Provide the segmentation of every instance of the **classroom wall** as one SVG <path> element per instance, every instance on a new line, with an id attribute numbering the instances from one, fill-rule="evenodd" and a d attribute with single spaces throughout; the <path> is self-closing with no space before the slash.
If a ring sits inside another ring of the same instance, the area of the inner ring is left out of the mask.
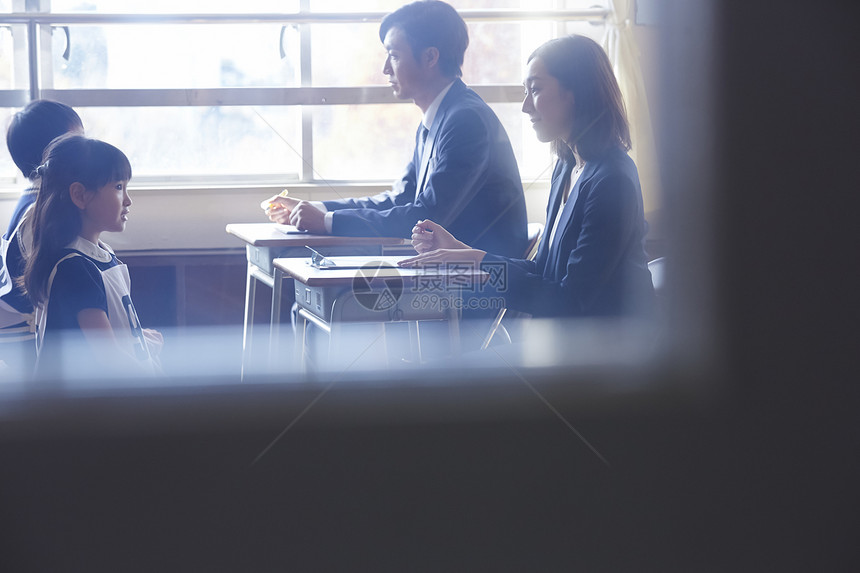
<path id="1" fill-rule="evenodd" d="M 261 201 L 281 191 L 282 187 L 274 187 L 162 188 L 135 188 L 133 181 L 130 190 L 133 202 L 129 222 L 124 233 L 105 233 L 103 239 L 117 251 L 228 249 L 243 247 L 242 243 L 225 232 L 225 226 L 230 223 L 260 223 L 268 221 L 259 206 Z M 333 188 L 307 185 L 290 185 L 291 195 L 302 199 L 315 200 L 364 196 L 388 190 L 389 186 L 381 184 L 364 185 L 338 185 Z M 548 187 L 546 183 L 530 183 L 526 194 L 529 222 L 544 222 Z M 0 191 L 0 221 L 8 221 L 18 200 L 19 190 Z"/>

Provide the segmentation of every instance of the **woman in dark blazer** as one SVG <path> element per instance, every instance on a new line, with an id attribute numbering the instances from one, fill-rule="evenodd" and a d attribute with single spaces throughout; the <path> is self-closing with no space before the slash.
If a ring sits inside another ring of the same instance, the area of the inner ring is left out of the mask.
<path id="1" fill-rule="evenodd" d="M 655 300 L 644 247 L 644 237 L 647 230 L 637 169 L 626 153 L 632 146 L 622 97 L 608 59 L 602 48 L 589 38 L 575 35 L 549 41 L 530 55 L 524 84 L 525 94 L 522 111 L 528 115 L 540 141 L 551 142 L 558 159 L 553 175 L 544 232 L 535 261 L 507 258 L 470 248 L 433 221 L 421 221 L 414 227 L 412 241 L 419 255 L 399 263 L 406 267 L 454 262 L 480 265 L 489 271 L 491 266 L 506 265 L 506 277 L 495 288 L 508 307 L 540 317 L 647 316 L 653 312 Z"/>

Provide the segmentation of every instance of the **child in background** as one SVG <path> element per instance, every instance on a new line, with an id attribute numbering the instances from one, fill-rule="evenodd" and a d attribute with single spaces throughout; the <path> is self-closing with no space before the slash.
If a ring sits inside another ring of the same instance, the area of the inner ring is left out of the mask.
<path id="1" fill-rule="evenodd" d="M 24 109 L 14 115 L 7 130 L 6 138 L 9 152 L 15 164 L 30 182 L 30 186 L 23 191 L 7 229 L 5 235 L 10 238 L 27 208 L 35 202 L 38 189 L 36 182 L 36 168 L 42 163 L 43 153 L 52 140 L 67 133 L 83 134 L 84 130 L 81 119 L 71 107 L 58 102 L 47 100 L 36 100 L 27 105 Z"/>
<path id="2" fill-rule="evenodd" d="M 72 108 L 61 103 L 48 100 L 36 100 L 14 115 L 10 122 L 6 136 L 8 149 L 13 161 L 30 184 L 22 193 L 0 245 L 0 360 L 5 361 L 8 367 L 2 377 L 9 380 L 30 378 L 36 360 L 34 309 L 23 289 L 16 285 L 16 280 L 23 274 L 27 245 L 25 225 L 19 225 L 25 218 L 25 214 L 35 201 L 38 191 L 36 169 L 41 163 L 45 149 L 53 139 L 66 133 L 83 133 L 83 127 L 80 117 Z"/>
<path id="3" fill-rule="evenodd" d="M 37 169 L 42 182 L 32 214 L 32 244 L 22 282 L 36 309 L 38 352 L 36 376 L 46 378 L 142 375 L 158 373 L 157 356 L 163 342 L 159 332 L 141 328 L 130 294 L 130 282 L 127 267 L 118 260 L 110 248 L 99 240 L 102 231 L 119 232 L 124 230 L 132 202 L 126 187 L 131 175 L 131 166 L 126 156 L 118 149 L 104 142 L 77 135 L 66 135 L 54 141 L 45 153 L 45 163 Z"/>

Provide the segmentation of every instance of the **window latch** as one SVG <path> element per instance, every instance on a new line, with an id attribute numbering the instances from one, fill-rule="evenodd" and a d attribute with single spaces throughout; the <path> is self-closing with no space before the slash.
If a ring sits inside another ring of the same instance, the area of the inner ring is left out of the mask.
<path id="1" fill-rule="evenodd" d="M 52 34 L 54 29 L 60 29 L 64 32 L 65 40 L 65 47 L 62 56 L 62 58 L 68 62 L 70 55 L 70 32 L 68 26 L 52 26 Z"/>
<path id="2" fill-rule="evenodd" d="M 281 26 L 279 37 L 279 54 L 281 59 L 284 59 L 286 56 L 286 52 L 284 46 L 284 41 L 285 35 L 288 29 L 296 30 L 299 28 L 294 24 L 290 24 Z"/>

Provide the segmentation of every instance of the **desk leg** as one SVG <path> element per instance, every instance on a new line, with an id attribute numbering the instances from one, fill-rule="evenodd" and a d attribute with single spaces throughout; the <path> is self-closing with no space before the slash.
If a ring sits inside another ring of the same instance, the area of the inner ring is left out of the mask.
<path id="1" fill-rule="evenodd" d="M 274 272 L 274 276 L 270 323 L 269 353 L 268 362 L 270 370 L 275 366 L 277 353 L 279 349 L 281 304 L 282 286 L 284 275 L 283 271 L 275 267 Z"/>
<path id="2" fill-rule="evenodd" d="M 303 308 L 299 308 L 297 315 L 297 321 L 298 333 L 297 331 L 295 350 L 302 370 L 306 375 L 311 368 L 321 371 L 330 367 L 324 364 L 317 365 L 313 363 L 305 360 L 307 351 L 306 347 L 307 343 L 306 338 L 309 332 L 309 327 L 317 327 L 330 336 L 332 333 L 331 325 Z"/>
<path id="3" fill-rule="evenodd" d="M 410 358 L 413 364 L 421 364 L 423 361 L 421 350 L 421 344 L 419 326 L 419 321 L 408 321 L 410 348 Z"/>
<path id="4" fill-rule="evenodd" d="M 344 346 L 341 334 L 343 327 L 341 323 L 333 318 L 330 325 L 326 358 L 326 368 L 340 370 L 343 363 L 344 356 L 343 354 Z"/>
<path id="5" fill-rule="evenodd" d="M 492 323 L 489 331 L 485 337 L 483 341 L 481 346 L 481 350 L 486 350 L 489 346 L 494 336 L 498 330 L 504 317 L 506 313 L 506 308 L 502 308 L 497 315 Z"/>
<path id="6" fill-rule="evenodd" d="M 452 356 L 453 355 L 458 357 L 461 351 L 460 342 L 459 310 L 453 307 L 447 310 L 448 316 L 449 338 L 451 345 Z"/>
<path id="7" fill-rule="evenodd" d="M 247 274 L 246 287 L 245 312 L 243 330 L 243 346 L 242 363 L 240 379 L 244 380 L 246 369 L 250 364 L 251 357 L 255 297 L 256 280 L 253 275 L 250 262 L 249 261 Z"/>
<path id="8" fill-rule="evenodd" d="M 306 373 L 305 354 L 306 334 L 308 322 L 300 310 L 297 314 L 296 319 L 296 328 L 294 344 L 294 364 L 298 364 L 300 373 Z"/>

